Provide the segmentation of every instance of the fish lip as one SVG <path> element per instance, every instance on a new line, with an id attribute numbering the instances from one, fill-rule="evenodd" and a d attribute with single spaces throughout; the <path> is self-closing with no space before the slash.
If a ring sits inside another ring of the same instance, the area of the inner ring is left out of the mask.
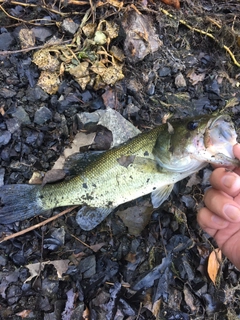
<path id="1" fill-rule="evenodd" d="M 208 129 L 212 129 L 219 120 L 219 119 L 223 119 L 227 121 L 231 121 L 231 117 L 228 115 L 220 115 L 218 116 L 212 120 L 209 121 L 211 121 Z"/>

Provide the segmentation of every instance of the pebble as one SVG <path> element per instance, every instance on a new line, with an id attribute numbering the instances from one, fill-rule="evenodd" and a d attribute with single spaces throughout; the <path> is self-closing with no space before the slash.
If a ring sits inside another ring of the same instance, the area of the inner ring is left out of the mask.
<path id="1" fill-rule="evenodd" d="M 39 27 L 34 27 L 36 28 L 32 28 L 32 30 L 36 38 L 37 39 L 42 42 L 45 42 L 48 37 L 52 36 L 52 32 L 49 28 Z"/>
<path id="2" fill-rule="evenodd" d="M 4 168 L 0 168 L 0 186 L 4 185 L 4 181 L 5 169 Z M 0 264 L 1 266 L 1 262 L 0 260 Z"/>
<path id="3" fill-rule="evenodd" d="M 5 88 L 1 88 L 0 91 L 0 96 L 2 96 L 4 98 L 10 98 L 16 95 L 16 91 L 9 89 Z"/>
<path id="4" fill-rule="evenodd" d="M 48 121 L 52 119 L 52 114 L 51 110 L 50 110 L 46 107 L 44 106 L 42 107 L 35 112 L 34 119 L 34 123 L 39 124 L 37 125 L 41 125 Z"/>
<path id="5" fill-rule="evenodd" d="M 79 28 L 79 24 L 75 23 L 72 19 L 68 18 L 66 18 L 65 20 L 64 18 L 62 25 L 62 29 L 66 32 L 70 33 L 71 34 L 75 34 L 78 28 Z"/>
<path id="6" fill-rule="evenodd" d="M 187 87 L 186 86 L 187 84 L 185 79 L 182 73 L 181 72 L 176 76 L 175 80 L 175 84 L 177 88 Z"/>
<path id="7" fill-rule="evenodd" d="M 14 37 L 10 34 L 12 33 L 7 32 L 5 33 L 0 34 L 0 50 L 6 51 L 4 50 L 9 50 L 9 47 L 13 44 L 14 40 Z"/>
<path id="8" fill-rule="evenodd" d="M 158 74 L 160 77 L 164 77 L 172 75 L 171 74 L 171 68 L 167 67 L 163 67 L 158 70 Z"/>
<path id="9" fill-rule="evenodd" d="M 13 113 L 12 114 L 13 117 L 17 119 L 23 124 L 27 125 L 31 124 L 30 118 L 29 117 L 27 113 L 23 107 L 22 106 L 18 106 L 20 107 L 17 107 L 15 112 Z"/>
<path id="10" fill-rule="evenodd" d="M 20 127 L 20 122 L 19 120 L 15 118 L 10 118 L 12 119 L 7 119 L 6 122 L 8 131 L 11 133 L 13 133 L 17 131 Z"/>
<path id="11" fill-rule="evenodd" d="M 9 131 L 5 130 L 6 131 L 1 131 L 0 138 L 0 147 L 1 147 L 8 144 L 11 138 L 11 133 Z"/>
<path id="12" fill-rule="evenodd" d="M 45 101 L 49 98 L 48 94 L 43 91 L 39 86 L 37 86 L 33 88 L 29 87 L 27 90 L 26 95 L 28 101 L 35 102 L 36 100 L 41 101 Z"/>

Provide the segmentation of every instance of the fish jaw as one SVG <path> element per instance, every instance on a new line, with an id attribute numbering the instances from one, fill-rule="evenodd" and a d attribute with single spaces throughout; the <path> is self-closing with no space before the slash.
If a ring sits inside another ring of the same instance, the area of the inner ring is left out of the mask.
<path id="1" fill-rule="evenodd" d="M 155 146 L 153 152 L 160 166 L 172 172 L 198 171 L 203 165 L 209 163 L 228 167 L 231 166 L 239 166 L 240 161 L 234 158 L 233 147 L 237 142 L 237 135 L 230 117 L 229 115 L 211 116 L 207 116 L 201 116 L 194 119 L 189 119 L 179 125 L 179 123 L 173 121 L 171 124 L 172 129 L 170 134 L 158 138 Z M 161 146 L 165 144 L 165 148 Z"/>
<path id="2" fill-rule="evenodd" d="M 240 167 L 240 161 L 235 158 L 233 151 L 233 147 L 237 142 L 237 135 L 233 123 L 229 115 L 222 115 L 210 120 L 204 134 L 203 144 L 203 148 L 196 153 L 192 153 L 191 156 L 194 159 L 200 160 L 201 159 L 209 163 L 220 166 L 228 167 L 232 166 L 236 167 Z"/>

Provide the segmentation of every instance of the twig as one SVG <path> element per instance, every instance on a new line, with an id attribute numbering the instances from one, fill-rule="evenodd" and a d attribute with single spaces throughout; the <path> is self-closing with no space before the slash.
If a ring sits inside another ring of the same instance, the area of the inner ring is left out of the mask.
<path id="1" fill-rule="evenodd" d="M 44 48 L 47 48 L 48 46 L 47 42 L 46 44 L 40 46 L 30 47 L 22 49 L 10 51 L 0 51 L 0 55 L 6 55 L 18 53 L 31 51 L 32 50 L 36 50 Z M 58 43 L 58 47 L 60 45 L 67 44 L 71 42 L 71 40 L 64 40 L 66 41 L 62 41 L 59 45 Z M 49 47 L 55 46 L 54 45 L 54 44 L 50 44 Z"/>
<path id="2" fill-rule="evenodd" d="M 77 208 L 79 206 L 74 206 L 72 207 L 67 209 L 52 217 L 35 225 L 28 228 L 15 233 L 10 235 L 4 236 L 1 238 L 0 243 L 14 238 L 29 232 L 33 230 L 43 226 L 47 224 L 52 221 L 53 221 L 66 214 Z"/>

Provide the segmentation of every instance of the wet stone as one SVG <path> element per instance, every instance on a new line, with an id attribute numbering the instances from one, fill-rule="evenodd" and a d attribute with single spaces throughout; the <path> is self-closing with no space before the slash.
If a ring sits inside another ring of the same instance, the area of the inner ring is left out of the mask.
<path id="1" fill-rule="evenodd" d="M 10 132 L 5 130 L 6 131 L 1 131 L 0 138 L 0 147 L 8 144 L 11 138 L 11 134 Z"/>
<path id="2" fill-rule="evenodd" d="M 49 108 L 42 106 L 44 107 L 42 107 L 35 112 L 34 119 L 34 123 L 41 125 L 48 121 L 52 119 L 52 114 L 51 110 L 47 109 Z"/>

